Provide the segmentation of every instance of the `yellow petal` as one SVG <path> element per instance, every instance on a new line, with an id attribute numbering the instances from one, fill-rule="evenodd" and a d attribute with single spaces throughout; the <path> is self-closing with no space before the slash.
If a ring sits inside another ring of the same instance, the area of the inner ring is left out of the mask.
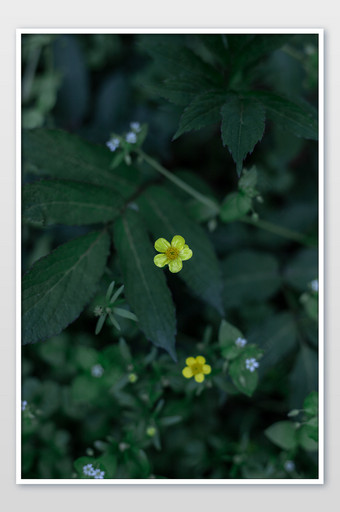
<path id="1" fill-rule="evenodd" d="M 154 262 L 156 266 L 161 267 L 162 267 L 169 263 L 170 260 L 169 260 L 165 254 L 159 254 L 154 257 Z"/>
<path id="2" fill-rule="evenodd" d="M 171 246 L 174 247 L 180 251 L 184 248 L 185 243 L 185 239 L 181 236 L 179 235 L 177 235 L 173 237 L 171 242 Z"/>
<path id="3" fill-rule="evenodd" d="M 197 356 L 196 359 L 197 363 L 201 364 L 203 365 L 206 361 L 206 359 L 202 356 Z"/>
<path id="4" fill-rule="evenodd" d="M 194 357 L 188 357 L 186 360 L 186 364 L 189 366 L 193 365 L 193 363 L 194 365 L 196 361 Z"/>
<path id="5" fill-rule="evenodd" d="M 205 375 L 212 373 L 211 372 L 211 366 L 206 364 L 204 364 L 202 370 Z"/>
<path id="6" fill-rule="evenodd" d="M 204 381 L 205 378 L 203 373 L 199 373 L 194 376 L 196 382 L 200 383 Z"/>
<path id="7" fill-rule="evenodd" d="M 179 255 L 183 262 L 184 261 L 188 260 L 192 257 L 193 253 L 191 249 L 185 244 L 183 248 L 180 252 Z"/>
<path id="8" fill-rule="evenodd" d="M 188 366 L 186 367 L 182 370 L 183 377 L 184 376 L 186 378 L 191 378 L 193 375 L 193 373 L 190 367 Z"/>
<path id="9" fill-rule="evenodd" d="M 182 269 L 183 263 L 182 265 L 182 261 L 178 256 L 175 260 L 171 260 L 169 264 L 169 269 L 172 273 L 176 273 L 180 271 Z"/>
<path id="10" fill-rule="evenodd" d="M 154 245 L 155 249 L 159 252 L 164 253 L 170 247 L 170 243 L 165 239 L 164 238 L 161 238 L 157 239 Z"/>

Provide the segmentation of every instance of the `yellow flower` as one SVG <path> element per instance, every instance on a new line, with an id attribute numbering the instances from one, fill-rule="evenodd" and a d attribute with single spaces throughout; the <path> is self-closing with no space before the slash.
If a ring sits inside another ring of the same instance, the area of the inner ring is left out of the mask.
<path id="1" fill-rule="evenodd" d="M 185 240 L 181 235 L 177 235 L 172 238 L 171 245 L 166 239 L 162 238 L 157 239 L 154 245 L 155 249 L 162 254 L 154 256 L 154 262 L 157 267 L 162 267 L 168 264 L 169 270 L 173 273 L 179 272 L 182 268 L 182 262 L 191 258 L 193 254 L 192 250 L 185 244 Z"/>
<path id="2" fill-rule="evenodd" d="M 196 358 L 190 357 L 186 359 L 186 367 L 182 371 L 183 376 L 188 379 L 194 376 L 196 382 L 200 383 L 204 381 L 206 375 L 211 374 L 211 366 L 206 364 L 206 359 L 202 356 L 197 356 Z"/>

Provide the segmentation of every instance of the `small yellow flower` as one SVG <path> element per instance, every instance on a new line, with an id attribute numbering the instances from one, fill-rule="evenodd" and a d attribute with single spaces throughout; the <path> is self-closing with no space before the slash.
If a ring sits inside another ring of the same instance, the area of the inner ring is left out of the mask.
<path id="1" fill-rule="evenodd" d="M 197 356 L 196 358 L 190 357 L 186 359 L 186 367 L 182 371 L 183 376 L 188 379 L 194 376 L 196 382 L 200 383 L 204 381 L 206 375 L 211 374 L 211 366 L 206 364 L 206 359 L 202 356 Z"/>
<path id="2" fill-rule="evenodd" d="M 165 266 L 167 264 L 169 266 L 169 270 L 173 273 L 179 272 L 182 268 L 182 262 L 191 258 L 193 254 L 192 250 L 185 244 L 185 240 L 181 235 L 177 235 L 172 238 L 171 245 L 165 238 L 160 238 L 156 240 L 154 246 L 157 251 L 161 253 L 154 257 L 154 262 L 156 266 L 161 267 Z"/>

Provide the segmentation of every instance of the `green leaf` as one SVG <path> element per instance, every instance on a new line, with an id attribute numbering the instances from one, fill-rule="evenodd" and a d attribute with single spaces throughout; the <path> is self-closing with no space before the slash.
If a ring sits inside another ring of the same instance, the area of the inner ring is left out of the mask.
<path id="1" fill-rule="evenodd" d="M 266 369 L 275 367 L 276 364 L 290 353 L 296 348 L 297 336 L 297 330 L 294 317 L 291 313 L 286 312 L 282 312 L 267 318 L 265 322 L 254 328 L 249 336 L 249 341 L 256 344 L 265 350 L 265 354 L 261 363 L 260 373 Z"/>
<path id="2" fill-rule="evenodd" d="M 222 119 L 221 132 L 223 145 L 227 145 L 230 152 L 237 166 L 237 172 L 240 177 L 242 169 L 243 161 L 247 155 L 253 151 L 255 145 L 263 136 L 265 124 L 265 112 L 263 106 L 257 101 L 250 98 L 242 97 L 232 93 L 228 93 L 226 101 L 221 110 Z"/>
<path id="3" fill-rule="evenodd" d="M 241 192 L 234 192 L 226 196 L 221 206 L 220 213 L 221 220 L 226 223 L 228 222 L 232 222 L 241 218 L 251 209 L 252 205 L 252 199 L 240 191 Z"/>
<path id="4" fill-rule="evenodd" d="M 182 106 L 186 106 L 201 92 L 200 83 L 196 81 L 193 81 L 191 77 L 179 77 L 175 79 L 170 78 L 164 81 L 161 85 L 155 86 L 148 86 L 152 93 L 156 93 L 168 100 L 176 105 Z M 203 89 L 207 87 L 206 85 L 203 85 Z"/>
<path id="5" fill-rule="evenodd" d="M 234 56 L 234 62 L 233 71 L 235 72 L 257 62 L 261 58 L 276 50 L 291 39 L 292 35 L 282 34 L 256 34 L 249 37 L 248 35 L 248 40 L 244 39 L 244 44 L 242 45 Z M 228 36 L 229 40 L 232 36 Z M 241 36 L 233 36 L 238 38 Z"/>
<path id="6" fill-rule="evenodd" d="M 218 341 L 221 348 L 222 355 L 228 359 L 233 359 L 239 355 L 240 355 L 242 348 L 234 344 L 238 338 L 243 338 L 242 332 L 232 325 L 223 319 L 220 325 L 218 337 Z"/>
<path id="7" fill-rule="evenodd" d="M 234 307 L 240 305 L 245 301 L 262 301 L 274 295 L 280 287 L 281 279 L 278 270 L 278 262 L 272 255 L 264 252 L 249 250 L 243 250 L 235 252 L 225 259 L 222 264 L 222 268 L 224 285 L 224 302 L 227 307 Z"/>
<path id="8" fill-rule="evenodd" d="M 315 390 L 306 397 L 303 404 L 303 408 L 306 414 L 311 417 L 313 416 L 317 416 L 318 412 L 318 394 Z"/>
<path id="9" fill-rule="evenodd" d="M 202 84 L 217 84 L 221 83 L 222 77 L 212 66 L 205 62 L 191 50 L 183 45 L 175 44 L 168 44 L 156 41 L 149 37 L 149 42 L 143 45 L 161 68 L 171 76 L 184 77 L 193 81 L 200 80 Z"/>
<path id="10" fill-rule="evenodd" d="M 302 408 L 305 397 L 310 393 L 318 389 L 318 361 L 317 352 L 306 345 L 302 345 L 298 354 L 293 368 L 290 375 L 290 381 L 291 389 L 295 391 L 291 394 L 290 405 L 291 408 Z"/>
<path id="11" fill-rule="evenodd" d="M 272 425 L 264 431 L 265 434 L 269 440 L 279 447 L 285 450 L 294 450 L 297 446 L 297 434 L 296 429 L 293 423 L 289 421 L 280 421 Z"/>
<path id="12" fill-rule="evenodd" d="M 243 349 L 241 354 L 230 362 L 229 373 L 235 386 L 236 386 L 238 390 L 250 397 L 254 392 L 257 386 L 258 382 L 258 373 L 255 369 L 253 372 L 246 368 L 246 359 L 253 358 L 257 359 L 257 360 L 261 357 L 263 352 L 255 346 L 248 346 Z"/>
<path id="13" fill-rule="evenodd" d="M 175 140 L 184 133 L 193 130 L 198 130 L 209 125 L 220 122 L 220 110 L 227 96 L 219 91 L 213 90 L 204 92 L 196 96 L 192 101 L 185 109 L 181 117 L 179 127 L 172 140 Z"/>
<path id="14" fill-rule="evenodd" d="M 143 224 L 138 215 L 131 210 L 127 210 L 123 216 L 114 225 L 114 241 L 118 254 L 124 282 L 124 292 L 128 302 L 139 321 L 139 325 L 148 339 L 155 345 L 165 349 L 176 361 L 175 343 L 176 323 L 175 311 L 170 292 L 166 284 L 165 276 L 154 264 L 153 259 L 155 254 Z"/>
<path id="15" fill-rule="evenodd" d="M 305 424 L 298 429 L 297 434 L 298 441 L 300 446 L 305 450 L 309 452 L 317 451 L 318 449 L 318 444 L 317 440 L 318 438 L 316 429 L 312 429 L 312 433 L 313 437 L 309 434 L 311 434 L 311 429 L 312 428 Z M 315 440 L 315 436 L 316 434 L 316 438 Z"/>
<path id="16" fill-rule="evenodd" d="M 50 180 L 52 181 L 41 181 L 31 184 L 25 185 L 23 189 L 23 218 L 27 221 L 31 222 L 35 224 L 46 225 L 58 223 L 68 225 L 82 225 L 108 222 L 117 216 L 124 202 L 123 198 L 114 191 L 97 185 L 73 181 Z"/>
<path id="17" fill-rule="evenodd" d="M 139 182 L 139 173 L 134 167 L 123 164 L 114 169 L 110 169 L 112 154 L 106 146 L 89 143 L 76 135 L 72 135 L 62 130 L 50 129 L 37 129 L 23 132 L 23 155 L 24 163 L 30 165 L 29 170 L 35 172 L 40 175 L 58 179 L 68 179 L 105 186 L 115 190 L 125 197 L 129 197 L 135 192 Z"/>
<path id="18" fill-rule="evenodd" d="M 311 281 L 317 278 L 318 274 L 318 253 L 317 249 L 301 249 L 287 265 L 284 271 L 284 278 L 291 286 L 300 291 L 305 291 Z"/>
<path id="19" fill-rule="evenodd" d="M 295 102 L 277 94 L 265 91 L 256 91 L 248 93 L 247 97 L 257 99 L 263 106 L 266 112 L 267 117 L 279 125 L 282 130 L 290 131 L 299 137 L 318 140 L 318 125 L 317 112 L 309 103 Z"/>
<path id="20" fill-rule="evenodd" d="M 77 318 L 96 291 L 97 284 L 104 271 L 109 250 L 110 238 L 106 231 L 93 232 L 61 245 L 49 255 L 37 261 L 29 271 L 23 276 L 22 285 L 22 332 L 24 344 L 36 342 L 57 334 Z"/>
<path id="21" fill-rule="evenodd" d="M 222 286 L 219 264 L 212 245 L 204 230 L 198 225 L 186 216 L 181 203 L 164 188 L 155 186 L 145 191 L 138 201 L 141 212 L 145 219 L 148 227 L 156 239 L 162 237 L 170 241 L 174 235 L 182 235 L 193 252 L 193 257 L 183 263 L 183 268 L 178 275 L 183 279 L 194 294 L 214 307 L 223 316 L 223 307 L 221 298 Z"/>

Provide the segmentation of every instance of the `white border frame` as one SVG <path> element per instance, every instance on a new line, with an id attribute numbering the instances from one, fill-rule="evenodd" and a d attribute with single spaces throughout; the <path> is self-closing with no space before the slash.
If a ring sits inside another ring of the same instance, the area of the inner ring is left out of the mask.
<path id="1" fill-rule="evenodd" d="M 285 29 L 251 28 L 247 29 L 227 28 L 192 28 L 184 29 L 138 28 L 130 29 L 76 28 L 72 29 L 46 28 L 16 29 L 16 484 L 94 485 L 185 485 L 192 484 L 203 485 L 293 485 L 324 485 L 324 273 L 324 129 L 324 30 L 319 28 Z M 319 49 L 319 185 L 318 195 L 319 203 L 319 313 L 319 344 L 318 355 L 319 375 L 318 379 L 319 389 L 319 448 L 318 465 L 319 475 L 317 479 L 188 479 L 159 480 L 155 479 L 96 479 L 92 480 L 84 479 L 21 479 L 21 322 L 21 151 L 21 36 L 25 34 L 47 34 L 95 34 L 99 33 L 108 34 L 155 34 L 159 33 L 172 34 L 180 33 L 187 34 L 211 34 L 215 33 L 236 34 L 276 34 L 280 33 L 301 34 L 313 34 L 318 35 Z"/>

